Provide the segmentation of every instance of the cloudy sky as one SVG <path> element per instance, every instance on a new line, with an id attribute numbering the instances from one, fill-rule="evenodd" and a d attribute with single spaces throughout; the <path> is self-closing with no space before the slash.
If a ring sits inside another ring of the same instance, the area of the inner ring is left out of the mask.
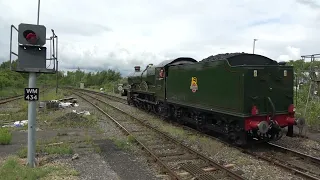
<path id="1" fill-rule="evenodd" d="M 60 68 L 64 70 L 74 69 L 78 67 L 91 71 L 112 68 L 121 72 L 126 75 L 133 70 L 133 66 L 138 65 L 144 66 L 150 63 L 156 64 L 164 60 L 184 56 L 188 56 L 199 60 L 214 54 L 232 52 L 245 52 L 252 53 L 253 45 L 253 39 L 257 38 L 255 53 L 262 54 L 278 61 L 283 60 L 298 59 L 302 55 L 307 54 L 320 53 L 319 45 L 320 15 L 320 0 L 174 0 L 71 0 L 41 0 L 40 23 L 47 27 L 47 38 L 53 28 L 59 38 L 59 56 Z M 10 26 L 12 23 L 17 27 L 19 23 L 36 23 L 38 0 L 0 0 L 0 62 L 9 59 L 9 48 Z M 16 51 L 17 41 L 15 32 L 13 41 Z"/>

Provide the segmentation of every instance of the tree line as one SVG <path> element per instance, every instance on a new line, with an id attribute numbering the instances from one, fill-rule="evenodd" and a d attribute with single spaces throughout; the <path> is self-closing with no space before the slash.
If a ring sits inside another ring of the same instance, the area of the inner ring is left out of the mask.
<path id="1" fill-rule="evenodd" d="M 80 83 L 84 83 L 86 87 L 90 87 L 110 89 L 115 85 L 119 83 L 125 83 L 127 79 L 122 77 L 120 72 L 116 72 L 115 70 L 109 69 L 92 73 L 94 72 L 85 72 L 79 68 L 75 71 L 58 71 L 58 81 L 60 85 L 79 86 Z M 1 90 L 7 87 L 22 88 L 27 86 L 28 80 L 28 73 L 19 73 L 14 71 L 10 71 L 10 63 L 11 62 L 7 61 L 0 64 L 0 90 Z M 298 78 L 304 77 L 306 75 L 302 73 L 310 70 L 310 62 L 305 62 L 302 60 L 292 60 L 286 63 L 289 65 L 293 65 L 295 73 Z M 37 74 L 37 84 L 55 85 L 56 80 L 56 74 Z M 315 61 L 312 67 L 320 67 L 320 61 Z M 16 67 L 17 61 L 13 61 L 11 65 L 13 69 Z"/>
<path id="2" fill-rule="evenodd" d="M 57 74 L 37 74 L 37 85 L 50 85 L 54 86 L 56 84 L 56 80 L 57 76 L 58 76 L 58 81 L 59 85 L 62 85 L 79 87 L 80 83 L 84 83 L 86 87 L 99 88 L 103 88 L 109 90 L 115 86 L 120 83 L 125 83 L 126 79 L 121 76 L 121 73 L 111 69 L 95 72 L 85 72 L 79 68 L 75 71 L 58 71 L 58 75 Z M 10 63 L 11 62 L 7 61 L 0 64 L 0 91 L 10 88 L 22 88 L 27 87 L 28 83 L 28 77 L 29 77 L 28 73 L 20 73 L 10 70 Z M 14 60 L 11 65 L 13 70 L 16 66 L 18 61 Z"/>
<path id="3" fill-rule="evenodd" d="M 119 83 L 125 84 L 127 80 L 120 75 L 122 74 L 111 69 L 95 72 L 85 72 L 79 68 L 75 71 L 59 71 L 58 76 L 59 86 L 70 86 L 79 87 L 80 83 L 84 83 L 86 88 L 87 87 L 96 89 L 103 88 L 108 91 L 116 88 Z M 319 91 L 316 100 L 314 97 L 316 96 L 310 96 L 309 103 L 306 114 L 304 114 L 305 107 L 308 97 L 309 92 L 308 90 L 310 81 L 300 87 L 299 91 L 294 93 L 294 102 L 297 106 L 298 116 L 307 116 L 305 117 L 310 125 L 315 124 L 320 124 L 320 102 L 319 98 L 320 90 Z M 28 73 L 20 73 L 10 70 L 10 61 L 5 61 L 0 66 L 0 97 L 4 95 L 3 91 L 12 92 L 14 93 L 9 95 L 22 94 L 24 88 L 28 86 Z M 306 62 L 302 60 L 292 60 L 286 63 L 294 67 L 295 81 L 301 78 L 310 79 L 304 72 L 309 72 L 311 64 L 310 62 Z M 55 86 L 57 74 L 37 74 L 37 85 L 48 85 Z M 312 65 L 315 69 L 320 68 L 320 61 L 315 61 Z M 16 66 L 17 62 L 13 60 L 12 65 L 13 70 Z"/>

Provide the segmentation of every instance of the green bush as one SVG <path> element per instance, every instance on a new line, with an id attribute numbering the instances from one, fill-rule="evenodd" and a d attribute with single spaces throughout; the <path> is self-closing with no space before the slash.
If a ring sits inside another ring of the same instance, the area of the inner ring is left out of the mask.
<path id="1" fill-rule="evenodd" d="M 2 145 L 6 145 L 11 143 L 12 135 L 11 131 L 7 128 L 0 128 L 0 144 Z"/>
<path id="2" fill-rule="evenodd" d="M 66 154 L 72 154 L 73 152 L 73 150 L 69 144 L 64 144 L 60 145 L 51 146 L 41 145 L 43 146 L 37 145 L 36 148 L 36 152 L 39 153 L 56 154 L 61 154 L 59 155 Z M 25 158 L 27 157 L 27 153 L 28 151 L 27 147 L 22 147 L 17 153 L 17 155 L 21 158 Z"/>
<path id="3" fill-rule="evenodd" d="M 50 179 L 60 179 L 64 178 L 68 179 L 71 176 L 76 176 L 80 174 L 74 170 L 68 168 L 68 167 L 52 165 L 42 166 L 33 168 L 26 166 L 21 163 L 17 157 L 10 156 L 4 163 L 0 168 L 1 179 L 10 180 L 15 180 L 20 179 L 29 180 L 42 179 L 47 177 Z"/>
<path id="4" fill-rule="evenodd" d="M 304 117 L 308 126 L 312 129 L 316 129 L 320 127 L 320 118 L 319 120 L 320 114 L 320 102 L 314 98 L 313 100 L 310 94 L 309 99 L 308 98 L 309 88 L 309 84 L 304 84 L 306 85 L 302 86 L 298 92 L 298 94 L 297 98 L 295 93 L 295 99 L 294 103 L 296 103 L 297 101 L 296 108 L 296 117 Z M 307 98 L 308 99 L 308 105 L 307 102 Z M 307 103 L 307 108 L 306 106 Z"/>

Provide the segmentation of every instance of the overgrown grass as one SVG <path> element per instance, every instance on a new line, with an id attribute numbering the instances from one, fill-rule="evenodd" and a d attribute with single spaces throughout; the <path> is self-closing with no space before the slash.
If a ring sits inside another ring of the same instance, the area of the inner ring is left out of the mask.
<path id="1" fill-rule="evenodd" d="M 134 137 L 130 135 L 126 137 L 128 138 L 127 139 L 129 143 L 135 143 L 136 141 Z"/>
<path id="2" fill-rule="evenodd" d="M 9 128 L 4 128 L 0 127 L 0 144 L 3 145 L 7 145 L 11 143 L 12 138 L 12 134 Z"/>
<path id="3" fill-rule="evenodd" d="M 51 127 L 60 128 L 70 127 L 71 128 L 88 128 L 95 127 L 96 124 L 98 120 L 96 116 L 92 114 L 87 116 L 80 115 L 73 113 L 68 113 L 70 114 L 65 114 L 60 116 L 52 114 L 53 117 L 47 119 L 50 124 Z"/>
<path id="4" fill-rule="evenodd" d="M 43 92 L 41 97 L 41 95 L 40 94 L 41 100 L 42 101 L 56 100 L 60 99 L 64 98 L 64 97 L 66 93 L 67 92 L 60 90 L 62 89 L 58 90 L 58 92 L 57 94 L 55 89 L 50 90 L 52 91 Z"/>
<path id="5" fill-rule="evenodd" d="M 160 128 L 161 128 L 161 130 L 169 133 L 176 137 L 179 136 L 177 137 L 182 137 L 186 136 L 186 132 L 182 129 L 178 127 L 170 126 L 171 125 L 162 124 Z"/>
<path id="6" fill-rule="evenodd" d="M 1 178 L 7 180 L 18 180 L 16 179 L 33 180 L 48 177 L 53 177 L 49 179 L 57 179 L 57 177 L 65 178 L 71 176 L 76 176 L 80 174 L 73 169 L 69 169 L 68 167 L 61 165 L 60 166 L 47 164 L 48 165 L 32 168 L 31 168 L 27 166 L 22 164 L 22 163 L 17 157 L 11 156 L 4 163 L 0 168 L 0 170 Z"/>
<path id="7" fill-rule="evenodd" d="M 36 151 L 37 153 L 48 154 L 60 154 L 58 155 L 72 154 L 73 152 L 73 150 L 69 143 L 62 143 L 64 144 L 50 145 L 37 145 L 36 147 Z M 17 155 L 21 158 L 26 158 L 27 156 L 27 151 L 28 153 L 27 147 L 22 147 L 17 153 Z"/>
<path id="8" fill-rule="evenodd" d="M 307 124 L 310 129 L 316 129 L 320 130 L 320 101 L 315 98 L 309 97 L 308 105 L 305 114 L 306 103 L 308 98 L 309 86 L 307 83 L 306 85 L 302 86 L 298 93 L 298 97 L 296 97 L 296 93 L 294 93 L 295 97 L 294 104 L 295 102 L 296 108 L 296 117 L 301 117 L 305 118 Z M 296 103 L 297 100 L 297 105 Z"/>
<path id="9" fill-rule="evenodd" d="M 98 120 L 98 117 L 94 114 L 95 113 L 90 111 L 90 115 L 86 115 L 78 114 L 71 112 L 65 112 L 67 111 L 62 109 L 57 111 L 45 110 L 42 111 L 37 114 L 37 122 L 41 125 L 50 126 L 48 127 L 57 128 L 65 128 L 69 127 L 74 128 L 88 128 L 95 127 Z"/>
<path id="10" fill-rule="evenodd" d="M 117 147 L 118 148 L 124 150 L 129 150 L 132 145 L 135 141 L 135 139 L 130 135 L 125 139 L 120 139 L 116 137 L 111 137 L 107 139 L 109 139 L 113 141 L 113 142 Z"/>
<path id="11" fill-rule="evenodd" d="M 309 103 L 307 109 L 306 114 L 304 114 L 305 110 L 305 104 L 302 108 L 302 106 L 298 106 L 297 109 L 297 117 L 304 117 L 306 119 L 307 125 L 311 127 L 315 127 L 319 128 L 320 126 L 320 103 L 318 102 L 312 101 L 310 102 Z"/>
<path id="12" fill-rule="evenodd" d="M 9 97 L 18 95 L 22 95 L 24 93 L 23 90 L 24 92 L 23 88 L 7 87 L 8 88 L 4 88 L 0 90 L 0 99 L 5 97 Z"/>
<path id="13" fill-rule="evenodd" d="M 23 86 L 21 87 L 7 87 L 0 89 L 0 99 L 6 97 L 10 97 L 19 95 L 23 95 L 24 94 L 24 90 Z M 40 86 L 38 85 L 36 86 L 40 88 L 40 91 L 43 87 L 42 88 L 40 84 Z M 27 86 L 27 84 L 23 85 L 26 86 Z"/>
<path id="14" fill-rule="evenodd" d="M 2 113 L 5 114 L 0 117 L 0 121 L 1 123 L 10 122 L 22 120 L 27 120 L 27 111 L 25 112 L 21 110 L 17 111 L 6 111 Z"/>
<path id="15" fill-rule="evenodd" d="M 129 148 L 129 142 L 125 140 L 117 139 L 113 139 L 113 141 L 115 144 L 119 149 L 128 150 Z"/>

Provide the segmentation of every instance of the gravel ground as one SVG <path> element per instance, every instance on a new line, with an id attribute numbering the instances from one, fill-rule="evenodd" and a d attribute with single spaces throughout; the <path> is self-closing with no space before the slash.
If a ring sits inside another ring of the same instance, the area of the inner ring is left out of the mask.
<path id="1" fill-rule="evenodd" d="M 320 131 L 318 130 L 314 130 L 314 128 L 311 128 L 307 126 L 303 128 L 301 133 L 300 135 L 305 136 L 309 137 L 307 138 L 309 139 L 317 142 L 320 143 Z M 299 128 L 296 126 L 294 126 L 294 133 L 298 136 L 299 136 Z M 286 134 L 287 130 L 287 128 L 282 129 L 284 130 L 284 134 Z"/>
<path id="2" fill-rule="evenodd" d="M 114 171 L 120 179 L 156 179 L 158 168 L 154 164 L 148 163 L 148 156 L 146 156 L 144 151 L 140 150 L 137 146 L 127 143 L 127 139 L 127 138 L 117 126 L 109 119 L 104 115 L 98 111 L 91 105 L 80 98 L 77 98 L 80 105 L 79 107 L 85 106 L 87 110 L 95 112 L 99 119 L 98 124 L 98 128 L 103 133 L 99 135 L 104 138 L 94 139 L 94 144 L 98 145 L 101 151 L 100 155 L 102 160 L 108 164 Z M 79 169 L 91 172 L 91 169 L 96 167 L 89 165 L 95 163 L 95 159 L 91 159 L 91 163 L 85 163 L 81 165 L 84 167 L 78 166 Z M 125 142 L 127 144 L 126 149 L 122 149 L 116 146 L 110 141 L 111 139 L 117 142 Z M 99 177 L 107 169 L 101 168 L 101 172 L 97 173 Z"/>
<path id="3" fill-rule="evenodd" d="M 80 98 L 72 96 L 77 98 L 79 106 L 63 109 L 56 111 L 39 111 L 37 114 L 37 124 L 38 130 L 36 134 L 38 142 L 52 139 L 53 138 L 57 141 L 65 143 L 71 143 L 74 153 L 71 155 L 58 156 L 51 159 L 50 163 L 61 163 L 73 168 L 79 172 L 79 176 L 66 177 L 66 179 L 156 179 L 158 168 L 152 163 L 148 163 L 149 160 L 143 151 L 131 144 L 129 149 L 123 149 L 120 147 L 116 146 L 116 142 L 127 142 L 127 137 L 108 119 L 103 115 L 94 107 Z M 16 154 L 21 148 L 26 146 L 27 142 L 27 130 L 14 131 L 12 145 L 0 145 L 0 164 L 9 155 Z M 96 119 L 96 124 L 83 124 L 84 119 L 72 113 L 75 109 L 77 112 L 86 110 L 90 112 L 91 116 L 85 116 L 89 119 Z M 1 114 L 4 108 L 7 111 L 19 111 L 24 106 L 17 106 L 19 103 L 13 102 L 0 106 Z M 79 127 L 73 127 L 69 126 L 71 121 L 78 123 Z M 49 155 L 40 154 L 38 158 L 48 158 Z M 78 156 L 78 159 L 72 160 L 72 155 Z M 22 111 L 23 115 L 26 116 L 26 111 Z M 59 179 L 57 176 L 52 179 Z M 5 120 L 0 117 L 0 121 Z M 23 116 L 19 120 L 23 120 Z"/>
<path id="4" fill-rule="evenodd" d="M 12 101 L 4 104 L 0 104 L 0 120 L 5 118 L 4 115 L 5 114 L 9 111 L 12 112 L 12 111 L 15 112 L 20 110 L 22 106 L 19 104 L 23 104 L 24 102 L 20 99 L 18 100 Z"/>
<path id="5" fill-rule="evenodd" d="M 279 140 L 275 142 L 272 143 L 295 150 L 306 154 L 320 158 L 320 143 L 316 141 L 303 138 L 292 138 L 285 136 L 283 136 L 282 139 Z"/>
<path id="6" fill-rule="evenodd" d="M 188 145 L 201 152 L 209 156 L 213 159 L 221 162 L 231 164 L 236 164 L 235 168 L 243 172 L 243 177 L 250 179 L 264 179 L 262 180 L 271 179 L 277 179 L 281 180 L 292 179 L 303 179 L 283 170 L 276 166 L 270 165 L 267 162 L 259 160 L 249 155 L 243 153 L 233 148 L 227 146 L 221 143 L 205 137 L 201 137 L 201 136 L 189 131 L 184 130 L 180 127 L 174 127 L 168 123 L 162 121 L 158 118 L 152 115 L 146 113 L 136 108 L 120 103 L 109 100 L 110 104 L 114 105 L 131 114 L 132 114 L 136 117 L 147 120 L 153 125 L 165 131 L 179 139 L 184 141 Z"/>
<path id="7" fill-rule="evenodd" d="M 94 153 L 87 153 L 87 154 L 80 156 L 81 160 L 80 161 L 76 160 L 76 161 L 69 162 L 73 167 L 79 171 L 81 175 L 80 175 L 79 179 L 87 179 L 85 180 L 94 179 L 104 179 L 117 180 L 121 179 L 117 174 L 115 171 L 113 171 L 109 164 L 98 154 Z"/>

